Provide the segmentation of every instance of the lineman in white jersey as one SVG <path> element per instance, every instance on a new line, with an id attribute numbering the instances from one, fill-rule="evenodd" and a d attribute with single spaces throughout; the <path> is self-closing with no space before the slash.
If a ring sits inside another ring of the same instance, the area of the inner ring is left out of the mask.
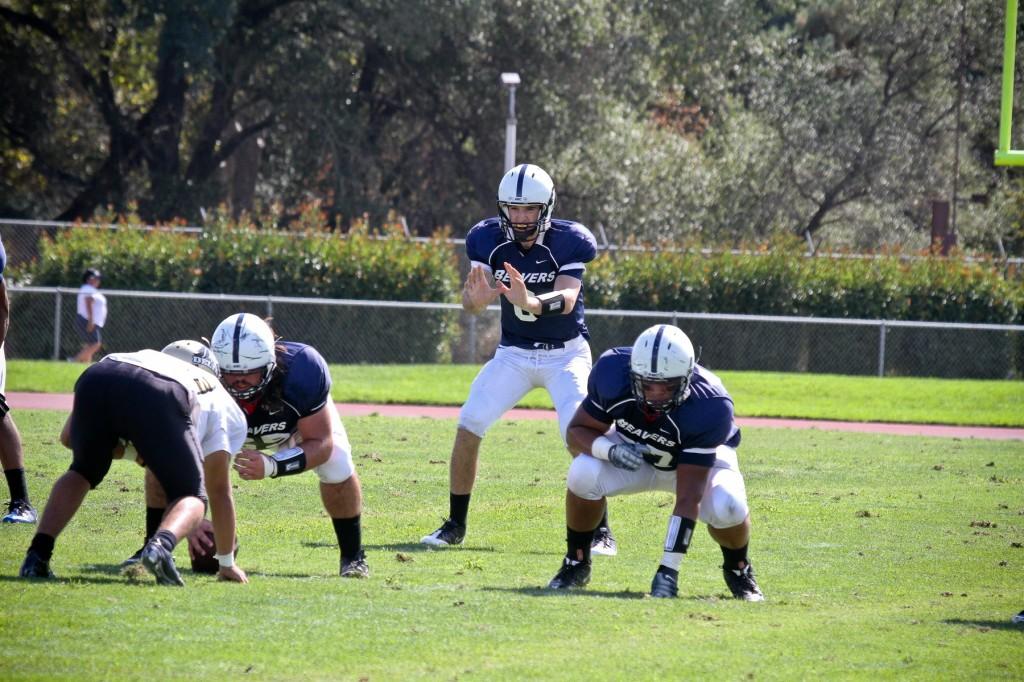
<path id="1" fill-rule="evenodd" d="M 498 216 L 481 221 L 470 230 L 465 243 L 471 267 L 463 292 L 463 309 L 475 315 L 497 300 L 501 307 L 501 340 L 493 358 L 485 364 L 473 382 L 468 397 L 461 410 L 450 463 L 449 516 L 440 528 L 421 539 L 422 543 L 438 547 L 461 544 L 465 535 L 470 497 L 476 476 L 480 443 L 488 428 L 535 386 L 547 389 L 556 409 L 563 438 L 573 414 L 586 393 L 586 381 L 592 363 L 584 315 L 583 278 L 587 263 L 596 257 L 596 243 L 590 231 L 580 223 L 551 218 L 556 193 L 550 175 L 536 165 L 522 164 L 506 172 L 498 187 Z"/>
<path id="2" fill-rule="evenodd" d="M 204 475 L 213 522 L 204 519 L 188 537 L 192 571 L 200 573 L 216 573 L 223 579 L 247 582 L 244 572 L 233 564 L 237 545 L 235 508 L 230 480 L 231 458 L 242 449 L 247 431 L 245 415 L 221 384 L 219 364 L 211 350 L 201 342 L 187 339 L 173 342 L 160 351 L 191 365 L 211 376 L 216 388 L 198 394 L 199 411 L 196 421 L 196 429 L 200 439 Z M 157 532 L 167 506 L 165 494 L 152 472 L 147 470 L 145 478 L 146 514 L 146 536 L 142 547 L 121 566 L 129 566 L 139 562 L 146 542 Z M 128 459 L 133 452 L 132 445 L 128 444 Z"/>
<path id="3" fill-rule="evenodd" d="M 154 475 L 170 502 L 158 529 L 143 550 L 141 562 L 156 578 L 158 585 L 184 585 L 174 563 L 173 551 L 179 540 L 194 529 L 204 514 L 206 495 L 203 472 L 201 436 L 197 429 L 202 413 L 201 396 L 215 391 L 217 384 L 206 372 L 161 352 L 146 349 L 133 353 L 112 354 L 86 369 L 75 384 L 73 408 L 61 434 L 61 442 L 72 450 L 72 464 L 54 485 L 19 574 L 24 578 L 54 578 L 49 564 L 57 537 L 73 518 L 90 489 L 102 483 L 114 459 L 132 455 Z M 225 576 L 242 582 L 246 578 L 237 566 Z M 135 449 L 124 447 L 129 441 Z"/>

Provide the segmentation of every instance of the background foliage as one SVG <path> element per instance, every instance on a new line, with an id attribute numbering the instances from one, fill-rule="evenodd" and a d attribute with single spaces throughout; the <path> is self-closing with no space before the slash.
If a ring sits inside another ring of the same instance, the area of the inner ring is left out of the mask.
<path id="1" fill-rule="evenodd" d="M 728 246 L 781 233 L 810 235 L 819 248 L 876 249 L 883 245 L 928 246 L 932 200 L 958 198 L 956 227 L 965 248 L 1024 255 L 1020 178 L 991 165 L 998 120 L 1003 3 L 936 3 L 929 0 L 786 0 L 623 3 L 610 0 L 501 0 L 490 2 L 255 0 L 172 2 L 157 0 L 46 3 L 6 0 L 0 3 L 0 74 L 7 95 L 0 104 L 0 215 L 70 219 L 137 210 L 144 220 L 201 222 L 219 204 L 234 213 L 268 211 L 286 225 L 314 201 L 343 229 L 367 215 L 374 223 L 396 210 L 422 235 L 449 224 L 457 236 L 493 208 L 494 187 L 502 169 L 505 96 L 497 75 L 518 70 L 524 81 L 518 92 L 519 156 L 549 168 L 559 189 L 559 213 L 604 229 L 610 240 L 669 238 Z"/>

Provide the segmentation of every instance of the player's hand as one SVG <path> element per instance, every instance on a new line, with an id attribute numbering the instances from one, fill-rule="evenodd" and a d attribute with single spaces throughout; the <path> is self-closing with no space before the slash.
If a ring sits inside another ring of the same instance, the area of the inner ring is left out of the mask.
<path id="1" fill-rule="evenodd" d="M 204 518 L 188 536 L 188 548 L 190 557 L 194 560 L 198 557 L 212 553 L 215 547 L 214 532 L 213 526 L 210 520 Z"/>
<path id="2" fill-rule="evenodd" d="M 627 443 L 620 443 L 612 446 L 609 451 L 608 456 L 608 461 L 615 467 L 629 471 L 636 471 L 644 461 L 644 455 L 647 451 L 647 446 L 641 444 Z"/>
<path id="3" fill-rule="evenodd" d="M 529 302 L 530 293 L 526 287 L 523 275 L 513 266 L 508 262 L 504 262 L 504 268 L 509 275 L 510 281 L 509 285 L 502 293 L 511 304 L 521 309 L 526 310 Z"/>
<path id="4" fill-rule="evenodd" d="M 266 467 L 264 463 L 265 455 L 258 451 L 254 450 L 243 450 L 235 457 L 233 467 L 242 479 L 247 480 L 260 480 L 266 477 Z"/>
<path id="5" fill-rule="evenodd" d="M 236 582 L 245 584 L 249 582 L 246 574 L 237 564 L 230 567 L 220 567 L 218 573 L 218 580 Z"/>
<path id="6" fill-rule="evenodd" d="M 471 267 L 464 286 L 466 298 L 474 309 L 482 309 L 494 301 L 502 293 L 508 289 L 503 282 L 495 281 L 496 286 L 492 288 L 491 283 L 492 278 L 488 275 L 483 267 Z"/>

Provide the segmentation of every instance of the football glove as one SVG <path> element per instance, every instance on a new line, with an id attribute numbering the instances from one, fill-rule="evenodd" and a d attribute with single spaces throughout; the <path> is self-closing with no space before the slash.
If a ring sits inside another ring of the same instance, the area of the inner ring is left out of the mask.
<path id="1" fill-rule="evenodd" d="M 618 468 L 630 471 L 636 471 L 644 461 L 644 454 L 648 451 L 646 445 L 631 443 L 618 443 L 611 447 L 608 454 L 608 461 L 613 465 Z"/>

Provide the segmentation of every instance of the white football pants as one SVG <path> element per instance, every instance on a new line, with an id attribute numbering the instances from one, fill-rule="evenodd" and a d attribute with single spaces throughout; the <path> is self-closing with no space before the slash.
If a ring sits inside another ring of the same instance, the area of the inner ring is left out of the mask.
<path id="1" fill-rule="evenodd" d="M 581 454 L 574 458 L 567 475 L 567 485 L 570 491 L 579 497 L 589 500 L 598 500 L 605 497 L 656 490 L 676 494 L 676 472 L 659 470 L 647 464 L 642 464 L 637 471 L 629 471 L 617 468 L 609 462 L 595 458 L 588 454 Z M 699 520 L 714 528 L 730 528 L 743 522 L 749 511 L 743 477 L 739 470 L 736 450 L 722 444 L 716 450 L 716 461 L 710 472 L 699 508 Z M 614 441 L 621 442 L 621 438 L 613 430 L 606 435 Z"/>
<path id="2" fill-rule="evenodd" d="M 482 438 L 490 426 L 515 405 L 533 388 L 544 387 L 550 395 L 558 417 L 560 432 L 564 441 L 569 422 L 586 394 L 587 382 L 592 363 L 589 344 L 581 335 L 565 343 L 565 348 L 552 350 L 535 350 L 504 346 L 498 346 L 494 357 L 483 366 L 471 385 L 469 395 L 460 412 L 458 426 Z"/>

